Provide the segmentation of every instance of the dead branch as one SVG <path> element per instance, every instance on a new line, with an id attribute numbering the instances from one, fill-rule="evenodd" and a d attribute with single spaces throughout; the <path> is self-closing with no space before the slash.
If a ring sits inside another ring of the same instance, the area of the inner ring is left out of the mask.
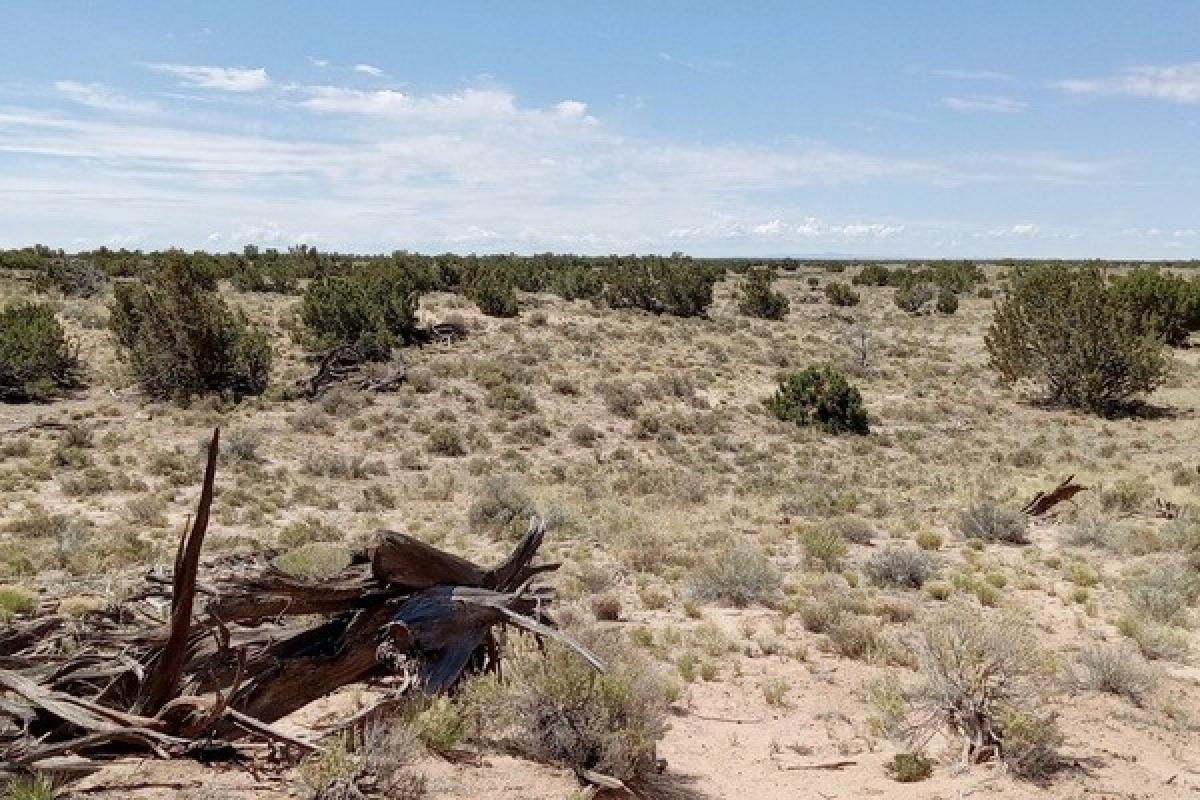
<path id="1" fill-rule="evenodd" d="M 384 531 L 340 575 L 318 584 L 284 575 L 265 557 L 228 556 L 201 564 L 202 547 L 209 527 L 220 439 L 214 430 L 196 514 L 181 536 L 170 581 L 152 578 L 126 602 L 88 615 L 83 626 L 57 615 L 40 618 L 16 617 L 0 635 L 0 760 L 20 768 L 74 760 L 85 772 L 91 765 L 135 753 L 161 758 L 230 758 L 246 752 L 246 738 L 275 744 L 300 753 L 312 751 L 320 737 L 316 732 L 284 731 L 273 724 L 309 703 L 349 684 L 402 677 L 392 700 L 408 691 L 440 692 L 450 689 L 469 671 L 497 668 L 500 652 L 494 630 L 502 625 L 563 642 L 600 670 L 604 667 L 595 655 L 560 632 L 546 611 L 554 598 L 549 589 L 535 584 L 536 577 L 558 566 L 532 563 L 545 537 L 545 526 L 537 517 L 509 556 L 489 569 L 403 534 Z M 382 705 L 350 723 L 377 718 Z M 166 621 L 159 610 L 166 601 L 170 611 Z"/>
<path id="2" fill-rule="evenodd" d="M 1039 491 L 1020 511 L 1030 516 L 1038 517 L 1043 515 L 1060 503 L 1069 500 L 1081 491 L 1085 491 L 1089 488 L 1073 482 L 1075 475 L 1069 475 L 1048 493 Z"/>

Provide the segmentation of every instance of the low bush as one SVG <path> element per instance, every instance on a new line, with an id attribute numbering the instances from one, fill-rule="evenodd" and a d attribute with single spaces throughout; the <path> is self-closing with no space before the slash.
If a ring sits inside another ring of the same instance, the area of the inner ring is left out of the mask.
<path id="1" fill-rule="evenodd" d="M 66 296 L 89 298 L 102 292 L 107 282 L 107 274 L 97 266 L 95 261 L 89 257 L 75 256 L 62 256 L 51 260 L 46 264 L 45 281 Z"/>
<path id="2" fill-rule="evenodd" d="M 743 607 L 758 603 L 769 603 L 775 598 L 781 588 L 781 577 L 765 552 L 755 542 L 744 540 L 730 540 L 724 547 L 713 553 L 693 572 L 689 584 L 689 592 L 693 598 L 701 602 L 722 604 L 737 607 Z"/>
<path id="3" fill-rule="evenodd" d="M 75 351 L 68 343 L 63 329 L 49 306 L 30 303 L 12 305 L 0 312 L 0 402 L 24 402 L 49 400 L 64 390 L 79 385 L 79 363 Z"/>
<path id="4" fill-rule="evenodd" d="M 1045 692 L 1052 684 L 1050 670 L 1029 627 L 1018 618 L 987 616 L 968 606 L 955 606 L 928 616 L 921 622 L 914 645 L 920 684 L 914 696 L 914 705 L 929 715 L 928 720 L 944 720 L 962 738 L 969 762 L 993 757 L 1004 763 L 1016 777 L 1038 781 L 1047 777 L 1059 764 L 1058 749 L 1063 741 Z"/>
<path id="5" fill-rule="evenodd" d="M 1200 330 L 1200 283 L 1156 268 L 1139 267 L 1127 273 L 1118 275 L 1111 280 L 1111 291 L 1117 304 L 1129 313 L 1137 326 L 1152 331 L 1169 346 L 1178 347 L 1186 343 L 1191 332 Z"/>
<path id="6" fill-rule="evenodd" d="M 967 538 L 1014 544 L 1029 544 L 1029 518 L 1024 514 L 1004 507 L 989 498 L 976 498 L 959 514 L 959 529 Z"/>
<path id="7" fill-rule="evenodd" d="M 780 320 L 789 312 L 789 301 L 782 293 L 772 288 L 774 277 L 773 270 L 768 267 L 748 269 L 743 282 L 739 302 L 739 309 L 742 314 L 769 320 Z"/>
<path id="8" fill-rule="evenodd" d="M 253 328 L 242 313 L 231 310 L 216 290 L 216 277 L 201 264 L 176 251 L 168 251 L 142 282 L 117 284 L 109 322 L 120 353 L 132 369 L 145 393 L 156 398 L 184 397 L 210 392 L 227 392 L 236 397 L 261 394 L 266 388 L 272 362 L 272 352 L 266 334 Z"/>
<path id="9" fill-rule="evenodd" d="M 1143 395 L 1153 391 L 1166 379 L 1170 362 L 1158 336 L 1158 330 L 1107 286 L 1102 271 L 1093 267 L 1070 269 L 1057 264 L 1017 269 L 1012 278 L 1010 291 L 997 308 L 985 340 L 992 367 L 1007 384 L 1029 383 L 1039 388 L 1047 401 L 1111 416 L 1129 409 Z"/>
<path id="10" fill-rule="evenodd" d="M 506 680 L 490 713 L 509 725 L 519 751 L 534 759 L 562 765 L 578 771 L 590 770 L 618 779 L 636 789 L 654 781 L 659 769 L 656 746 L 665 733 L 671 689 L 650 665 L 630 655 L 628 649 L 588 642 L 606 662 L 606 672 L 597 673 L 576 654 L 551 642 L 544 652 L 530 650 L 506 662 Z"/>
<path id="11" fill-rule="evenodd" d="M 932 575 L 935 570 L 934 561 L 925 551 L 897 546 L 889 546 L 873 552 L 864 560 L 862 567 L 863 573 L 873 585 L 890 588 L 905 588 L 920 589 Z"/>
<path id="12" fill-rule="evenodd" d="M 801 426 L 816 425 L 831 433 L 848 432 L 866 434 L 869 429 L 867 415 L 860 392 L 848 383 L 840 372 L 831 366 L 818 366 L 791 374 L 781 382 L 775 394 L 766 401 L 767 408 L 778 418 Z"/>
<path id="13" fill-rule="evenodd" d="M 612 308 L 638 308 L 655 313 L 686 317 L 703 315 L 712 303 L 714 287 L 720 276 L 720 271 L 712 266 L 697 263 L 679 254 L 667 258 L 657 257 L 616 257 L 606 265 L 604 297 Z"/>
<path id="14" fill-rule="evenodd" d="M 366 359 L 386 360 L 394 346 L 420 341 L 416 313 L 421 295 L 428 287 L 428 276 L 405 262 L 393 259 L 359 266 L 341 274 L 317 278 L 307 288 L 300 306 L 300 317 L 314 345 L 325 348 L 353 344 Z"/>
<path id="15" fill-rule="evenodd" d="M 1128 582 L 1127 589 L 1131 609 L 1140 616 L 1161 624 L 1184 625 L 1188 618 L 1188 607 L 1194 603 L 1200 595 L 1200 577 L 1190 565 L 1181 560 L 1170 560 L 1155 565 L 1134 577 Z"/>
<path id="16" fill-rule="evenodd" d="M 924 283 L 912 283 L 903 286 L 897 290 L 894 296 L 894 302 L 897 307 L 911 314 L 921 313 L 934 298 L 934 291 L 930 286 Z"/>
<path id="17" fill-rule="evenodd" d="M 1139 706 L 1143 705 L 1157 683 L 1157 676 L 1143 660 L 1141 656 L 1129 646 L 1121 644 L 1095 643 L 1081 650 L 1078 657 L 1078 664 L 1080 672 L 1079 683 L 1086 688 L 1120 696 Z"/>
<path id="18" fill-rule="evenodd" d="M 903 783 L 919 782 L 932 777 L 934 763 L 931 759 L 920 753 L 897 753 L 886 765 L 887 770 L 894 780 Z"/>
<path id="19" fill-rule="evenodd" d="M 940 289 L 937 295 L 935 307 L 938 312 L 947 315 L 951 315 L 957 312 L 959 305 L 958 296 L 952 291 L 945 289 Z"/>
<path id="20" fill-rule="evenodd" d="M 858 306 L 861 297 L 847 284 L 836 281 L 831 281 L 825 285 L 823 290 L 828 301 L 832 305 L 842 307 Z"/>
<path id="21" fill-rule="evenodd" d="M 503 318 L 516 317 L 520 311 L 513 274 L 502 265 L 475 270 L 467 287 L 467 295 L 479 308 L 482 313 L 489 316 Z"/>
<path id="22" fill-rule="evenodd" d="M 484 481 L 468 511 L 468 527 L 474 533 L 486 533 L 494 536 L 517 538 L 526 531 L 530 516 L 537 512 L 531 498 L 508 476 L 495 476 Z"/>
<path id="23" fill-rule="evenodd" d="M 37 607 L 37 595 L 30 590 L 20 586 L 10 585 L 0 585 L 0 622 L 7 622 L 16 615 L 26 615 L 32 613 Z"/>
<path id="24" fill-rule="evenodd" d="M 809 565 L 827 571 L 836 571 L 847 551 L 847 543 L 841 535 L 829 527 L 823 526 L 813 526 L 805 529 L 801 534 L 801 543 L 803 547 L 806 561 Z"/>

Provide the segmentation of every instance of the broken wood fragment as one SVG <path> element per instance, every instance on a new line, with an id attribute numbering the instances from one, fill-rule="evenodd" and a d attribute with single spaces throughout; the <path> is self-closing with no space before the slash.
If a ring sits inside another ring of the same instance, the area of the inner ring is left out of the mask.
<path id="1" fill-rule="evenodd" d="M 1030 516 L 1037 517 L 1044 515 L 1059 503 L 1072 499 L 1078 493 L 1086 490 L 1089 488 L 1073 482 L 1075 475 L 1069 475 L 1048 493 L 1039 491 L 1020 511 Z"/>

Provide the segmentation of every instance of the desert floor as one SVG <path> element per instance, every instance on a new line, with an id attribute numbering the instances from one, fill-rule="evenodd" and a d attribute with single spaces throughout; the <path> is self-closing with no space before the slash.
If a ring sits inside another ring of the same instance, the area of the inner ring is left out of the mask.
<path id="1" fill-rule="evenodd" d="M 53 404 L 0 407 L 0 583 L 19 583 L 78 610 L 122 596 L 148 565 L 170 563 L 176 538 L 197 497 L 202 443 L 218 424 L 238 452 L 222 470 L 209 546 L 214 550 L 288 548 L 313 540 L 359 544 L 378 528 L 399 529 L 485 562 L 497 559 L 512 542 L 511 530 L 469 524 L 470 509 L 485 493 L 527 500 L 551 521 L 545 555 L 566 562 L 552 581 L 576 618 L 592 620 L 596 606 L 619 604 L 618 619 L 591 623 L 618 629 L 681 688 L 659 754 L 683 793 L 716 798 L 1200 797 L 1200 671 L 1186 651 L 1200 650 L 1188 608 L 1170 629 L 1172 652 L 1129 639 L 1116 624 L 1129 609 L 1129 583 L 1169 562 L 1181 522 L 1156 515 L 1156 500 L 1200 507 L 1200 348 L 1175 350 L 1175 372 L 1147 417 L 1109 420 L 1040 406 L 995 382 L 983 343 L 994 300 L 969 295 L 956 315 L 911 316 L 894 307 L 891 289 L 863 288 L 860 306 L 833 308 L 805 280 L 849 279 L 809 269 L 783 274 L 778 284 L 793 304 L 786 320 L 771 322 L 737 315 L 733 278 L 723 282 L 708 319 L 677 319 L 526 295 L 518 320 L 486 318 L 455 295 L 431 295 L 421 301 L 426 321 L 460 315 L 471 332 L 464 342 L 403 351 L 411 380 L 395 394 L 335 392 L 311 404 L 287 388 L 309 369 L 293 340 L 295 297 L 231 293 L 230 298 L 273 332 L 278 362 L 268 395 L 232 407 L 204 399 L 186 407 L 145 401 L 118 360 L 104 328 L 105 300 L 54 299 L 88 366 L 89 387 Z M 1016 614 L 1059 665 L 1053 684 L 1068 765 L 1042 785 L 1017 780 L 992 764 L 960 766 L 958 743 L 936 736 L 928 745 L 938 764 L 927 782 L 897 784 L 883 767 L 900 745 L 881 732 L 869 687 L 884 676 L 913 674 L 896 652 L 924 614 L 954 601 L 972 604 L 981 616 Z M 762 407 L 781 373 L 823 361 L 840 365 L 861 389 L 872 419 L 869 436 L 833 436 L 777 422 Z M 433 797 L 566 798 L 579 788 L 571 771 L 486 752 L 478 762 L 456 764 L 430 755 L 421 762 Z M 293 775 L 146 762 L 135 769 L 86 779 L 93 784 L 129 781 L 113 797 L 265 797 L 303 794 Z M 783 576 L 779 596 L 741 609 L 692 599 L 696 571 L 732 542 L 754 542 Z M 1013 510 L 1071 473 L 1091 489 L 1030 528 L 1030 544 L 968 542 L 960 527 L 961 510 L 984 497 Z M 1074 680 L 1078 652 L 1100 641 L 1129 643 L 1153 684 L 1140 704 Z M 941 601 L 925 590 L 870 586 L 860 568 L 874 551 L 920 541 L 951 596 Z M 826 591 L 855 593 L 875 645 L 858 651 L 806 626 L 805 605 L 822 602 Z M 821 528 L 854 532 L 846 556 L 827 573 L 805 553 L 805 533 Z M 88 441 L 65 442 L 60 430 L 28 428 L 39 421 L 71 422 L 91 433 Z M 0 302 L 31 293 L 27 284 L 0 275 Z M 305 715 L 348 712 L 359 699 L 348 693 Z M 463 456 L 436 452 L 450 438 L 462 443 Z M 803 768 L 832 761 L 851 762 L 837 770 Z"/>

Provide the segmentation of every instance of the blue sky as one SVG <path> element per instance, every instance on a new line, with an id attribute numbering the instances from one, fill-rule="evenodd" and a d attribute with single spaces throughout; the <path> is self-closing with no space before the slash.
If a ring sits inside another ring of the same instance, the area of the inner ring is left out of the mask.
<path id="1" fill-rule="evenodd" d="M 1200 3 L 1127 2 L 437 2 L 8 2 L 0 6 L 0 247 L 42 242 L 71 249 L 108 246 L 238 249 L 247 242 L 280 247 L 300 242 L 341 250 L 660 252 L 679 250 L 699 255 L 807 255 L 833 253 L 901 257 L 1200 257 Z"/>

